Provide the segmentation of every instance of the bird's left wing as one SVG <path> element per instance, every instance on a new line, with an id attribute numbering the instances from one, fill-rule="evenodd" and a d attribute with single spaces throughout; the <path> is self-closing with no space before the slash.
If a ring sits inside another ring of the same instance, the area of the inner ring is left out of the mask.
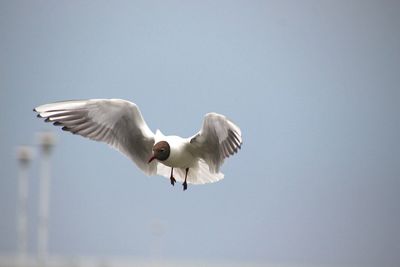
<path id="1" fill-rule="evenodd" d="M 191 138 L 190 142 L 194 148 L 193 152 L 198 153 L 201 158 L 203 158 L 208 165 L 212 173 L 217 173 L 225 158 L 226 158 L 234 154 L 241 148 L 242 142 L 241 130 L 233 122 L 229 120 L 223 115 L 215 113 L 209 113 L 205 115 L 202 127 L 198 134 L 197 134 Z"/>
<path id="2" fill-rule="evenodd" d="M 42 105 L 33 109 L 38 113 L 38 117 L 45 118 L 45 122 L 53 122 L 53 124 L 63 126 L 62 129 L 96 141 L 102 141 L 112 146 L 127 156 L 137 164 L 140 169 L 148 175 L 156 174 L 156 164 L 148 164 L 147 162 L 151 155 L 154 142 L 154 135 L 145 122 L 136 104 L 125 100 L 117 99 L 92 99 L 88 100 L 66 101 Z"/>

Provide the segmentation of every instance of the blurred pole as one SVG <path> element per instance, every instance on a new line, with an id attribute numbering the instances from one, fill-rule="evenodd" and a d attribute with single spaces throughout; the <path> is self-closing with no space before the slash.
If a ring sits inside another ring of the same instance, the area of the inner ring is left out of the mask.
<path id="1" fill-rule="evenodd" d="M 18 247 L 18 256 L 19 262 L 21 266 L 25 265 L 25 262 L 27 254 L 27 245 L 28 227 L 27 214 L 28 192 L 28 187 L 29 183 L 28 178 L 28 170 L 29 164 L 32 158 L 32 152 L 30 147 L 25 146 L 21 146 L 17 148 L 17 158 L 19 163 L 18 186 L 17 216 L 17 225 Z"/>
<path id="2" fill-rule="evenodd" d="M 153 241 L 151 247 L 152 259 L 155 260 L 154 265 L 157 266 L 157 261 L 160 261 L 163 255 L 162 246 L 163 237 L 166 233 L 166 229 L 165 222 L 159 219 L 155 219 L 157 220 L 152 221 L 150 225 L 152 234 L 153 236 Z"/>
<path id="3" fill-rule="evenodd" d="M 39 187 L 39 212 L 38 235 L 38 261 L 40 266 L 45 266 L 47 261 L 48 253 L 48 233 L 49 219 L 50 183 L 50 156 L 55 142 L 55 138 L 51 132 L 44 132 L 40 134 L 39 139 L 41 150 L 40 182 Z"/>

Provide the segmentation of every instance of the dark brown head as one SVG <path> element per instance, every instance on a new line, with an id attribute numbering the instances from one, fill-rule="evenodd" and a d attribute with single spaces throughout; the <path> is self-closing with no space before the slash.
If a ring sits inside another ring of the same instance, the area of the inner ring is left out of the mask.
<path id="1" fill-rule="evenodd" d="M 160 141 L 153 146 L 153 153 L 151 157 L 148 162 L 149 163 L 155 159 L 162 161 L 166 160 L 169 157 L 170 153 L 170 147 L 167 141 Z"/>

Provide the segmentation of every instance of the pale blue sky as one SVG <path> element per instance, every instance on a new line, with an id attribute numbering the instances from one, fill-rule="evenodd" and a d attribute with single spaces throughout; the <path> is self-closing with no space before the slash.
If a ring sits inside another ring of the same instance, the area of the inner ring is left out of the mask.
<path id="1" fill-rule="evenodd" d="M 400 262 L 400 158 L 399 147 L 400 125 L 400 74 L 400 4 L 396 1 L 238 1 L 0 1 L 0 254 L 16 250 L 15 216 L 16 196 L 16 175 L 15 148 L 20 144 L 36 144 L 35 133 L 41 130 L 55 130 L 58 142 L 54 152 L 50 224 L 50 253 L 61 255 L 127 256 L 142 258 L 154 258 L 152 224 L 161 222 L 166 231 L 162 238 L 158 257 L 162 259 L 255 261 L 260 262 L 319 263 L 362 266 L 397 266 Z M 180 186 L 172 188 L 166 178 L 146 177 L 126 158 L 104 145 L 65 133 L 35 118 L 31 108 L 52 101 L 86 98 L 125 98 L 138 104 L 150 128 L 154 131 L 159 128 L 166 134 L 189 136 L 198 131 L 204 114 L 213 111 L 227 115 L 242 128 L 244 142 L 243 149 L 222 167 L 226 178 L 219 183 L 201 186 L 191 186 L 183 193 Z M 29 250 L 34 253 L 36 247 L 38 164 L 35 160 L 31 168 L 30 221 Z"/>

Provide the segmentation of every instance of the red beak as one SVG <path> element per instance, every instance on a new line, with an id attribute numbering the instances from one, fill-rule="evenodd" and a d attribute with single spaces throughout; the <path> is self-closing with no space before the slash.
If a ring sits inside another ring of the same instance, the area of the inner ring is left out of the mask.
<path id="1" fill-rule="evenodd" d="M 149 159 L 148 163 L 152 162 L 156 157 L 154 155 Z"/>

